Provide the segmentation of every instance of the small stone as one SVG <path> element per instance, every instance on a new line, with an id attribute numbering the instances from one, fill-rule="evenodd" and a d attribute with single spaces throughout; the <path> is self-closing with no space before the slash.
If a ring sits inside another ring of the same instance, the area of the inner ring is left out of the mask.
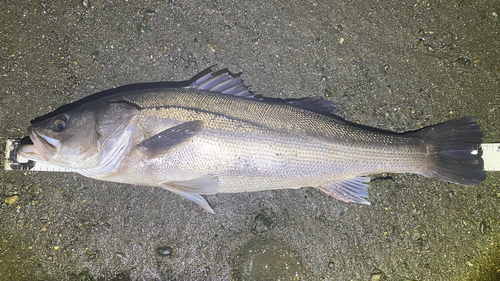
<path id="1" fill-rule="evenodd" d="M 484 234 L 488 233 L 491 229 L 491 227 L 488 220 L 484 219 L 479 223 L 479 224 L 478 228 L 481 233 Z"/>
<path id="2" fill-rule="evenodd" d="M 124 258 L 125 255 L 123 253 L 119 252 L 115 252 L 115 256 L 119 257 L 120 258 Z"/>
<path id="3" fill-rule="evenodd" d="M 196 55 L 190 54 L 188 54 L 188 58 L 187 59 L 188 63 L 193 64 L 191 63 L 196 63 Z"/>
<path id="4" fill-rule="evenodd" d="M 14 196 L 6 197 L 5 199 L 5 203 L 9 205 L 14 205 L 17 201 L 19 197 L 18 195 L 12 195 Z"/>
<path id="5" fill-rule="evenodd" d="M 383 274 L 382 272 L 379 272 L 372 274 L 370 280 L 371 281 L 377 281 L 381 280 L 382 276 L 383 278 Z"/>
<path id="6" fill-rule="evenodd" d="M 58 251 L 60 248 L 60 246 L 54 246 L 54 250 Z"/>
<path id="7" fill-rule="evenodd" d="M 455 62 L 460 65 L 465 66 L 469 65 L 471 64 L 471 60 L 470 59 L 466 59 L 466 58 L 461 57 L 459 58 L 455 61 Z"/>
<path id="8" fill-rule="evenodd" d="M 156 248 L 156 253 L 160 256 L 171 256 L 173 251 L 172 247 L 168 246 L 161 246 Z"/>
<path id="9" fill-rule="evenodd" d="M 327 217 L 324 215 L 320 215 L 318 218 L 318 219 L 321 223 L 325 223 L 327 221 Z"/>

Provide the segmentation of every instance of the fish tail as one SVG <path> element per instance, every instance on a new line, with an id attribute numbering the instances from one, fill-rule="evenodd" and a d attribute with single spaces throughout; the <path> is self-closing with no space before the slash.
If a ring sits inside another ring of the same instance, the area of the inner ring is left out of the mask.
<path id="1" fill-rule="evenodd" d="M 485 179 L 487 175 L 483 165 L 481 146 L 483 135 L 477 122 L 477 119 L 473 117 L 462 117 L 432 126 L 423 129 L 414 133 L 420 135 L 427 144 L 428 153 L 429 157 L 424 171 L 420 172 L 425 176 L 467 186 L 477 186 L 479 182 Z"/>

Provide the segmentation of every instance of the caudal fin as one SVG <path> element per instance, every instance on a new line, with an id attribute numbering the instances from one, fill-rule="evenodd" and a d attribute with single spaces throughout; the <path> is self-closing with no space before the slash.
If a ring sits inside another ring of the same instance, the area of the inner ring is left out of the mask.
<path id="1" fill-rule="evenodd" d="M 473 117 L 464 117 L 455 119 L 429 127 L 423 129 L 417 132 L 425 141 L 428 145 L 429 159 L 427 168 L 421 173 L 426 176 L 467 186 L 477 186 L 479 182 L 484 180 L 487 175 L 483 168 L 483 164 L 481 146 L 483 135 L 477 122 L 477 119 Z"/>

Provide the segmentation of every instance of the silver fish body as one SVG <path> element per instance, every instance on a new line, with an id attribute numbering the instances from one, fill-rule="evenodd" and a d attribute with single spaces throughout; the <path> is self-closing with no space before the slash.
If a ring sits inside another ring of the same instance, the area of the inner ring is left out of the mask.
<path id="1" fill-rule="evenodd" d="M 339 200 L 368 204 L 367 175 L 379 173 L 415 173 L 465 185 L 475 185 L 486 177 L 478 149 L 482 139 L 482 134 L 474 118 L 466 117 L 439 124 L 416 132 L 400 134 L 372 129 L 347 122 L 331 114 L 332 103 L 321 98 L 290 100 L 267 99 L 252 95 L 242 83 L 241 78 L 226 71 L 212 72 L 207 70 L 198 75 L 188 86 L 118 93 L 98 99 L 70 111 L 35 124 L 29 129 L 34 145 L 21 147 L 19 153 L 35 161 L 45 161 L 71 169 L 85 176 L 102 180 L 148 186 L 163 187 L 195 202 L 209 211 L 214 212 L 201 195 L 280 189 L 295 189 L 307 186 L 316 187 Z"/>

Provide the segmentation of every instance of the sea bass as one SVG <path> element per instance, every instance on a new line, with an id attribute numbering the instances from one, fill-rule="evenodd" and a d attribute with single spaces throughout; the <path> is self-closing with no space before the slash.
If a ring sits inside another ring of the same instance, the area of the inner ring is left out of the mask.
<path id="1" fill-rule="evenodd" d="M 164 188 L 195 202 L 209 212 L 214 212 L 202 195 L 282 189 L 296 189 L 307 186 L 315 187 L 340 201 L 368 204 L 368 175 L 382 173 L 413 173 L 467 186 L 475 186 L 486 177 L 481 156 L 480 146 L 483 135 L 474 117 L 463 117 L 412 132 L 400 133 L 390 132 L 354 124 L 332 114 L 333 103 L 323 98 L 283 99 L 267 98 L 254 94 L 244 85 L 240 75 L 231 74 L 228 70 L 213 71 L 209 68 L 187 81 L 174 83 L 167 87 L 122 87 L 66 111 L 58 110 L 43 120 L 34 123 L 28 130 L 33 143 L 20 146 L 17 152 L 23 157 L 68 169 L 87 177 L 107 181 Z"/>

